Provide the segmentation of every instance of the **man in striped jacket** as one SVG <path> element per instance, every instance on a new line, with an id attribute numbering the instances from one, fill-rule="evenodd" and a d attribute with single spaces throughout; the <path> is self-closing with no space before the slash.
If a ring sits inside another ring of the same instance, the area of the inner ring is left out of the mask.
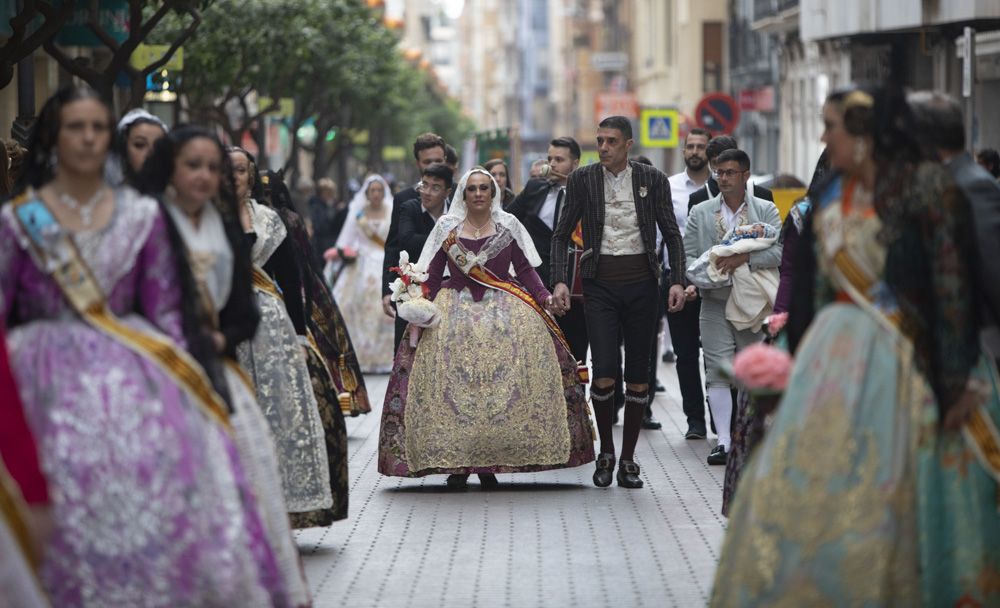
<path id="1" fill-rule="evenodd" d="M 568 268 L 567 245 L 577 222 L 582 220 L 584 248 L 581 261 L 587 329 L 590 337 L 593 366 L 591 394 L 597 420 L 601 446 L 593 482 L 601 488 L 610 485 L 615 464 L 615 450 L 612 430 L 614 413 L 613 392 L 618 364 L 619 335 L 624 337 L 626 400 L 622 448 L 617 480 L 620 487 L 642 488 L 634 453 L 649 392 L 649 357 L 656 334 L 659 263 L 656 253 L 656 232 L 659 227 L 673 268 L 686 268 L 682 241 L 674 214 L 667 176 L 653 167 L 629 161 L 628 154 L 633 144 L 631 126 L 627 118 L 614 115 L 600 122 L 596 142 L 601 163 L 578 168 L 568 178 L 564 208 L 552 237 L 551 276 L 555 309 L 564 312 L 570 308 L 570 293 L 566 284 Z M 668 307 L 671 312 L 684 308 L 684 273 L 679 273 L 669 291 Z"/>

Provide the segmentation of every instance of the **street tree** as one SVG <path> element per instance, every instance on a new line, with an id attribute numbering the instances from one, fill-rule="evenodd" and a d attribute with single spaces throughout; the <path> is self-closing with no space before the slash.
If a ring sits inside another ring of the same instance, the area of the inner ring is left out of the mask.
<path id="1" fill-rule="evenodd" d="M 129 108 L 141 105 L 146 89 L 147 76 L 162 69 L 193 34 L 201 22 L 201 10 L 209 3 L 205 0 L 128 0 L 128 32 L 124 41 L 119 42 L 100 22 L 100 3 L 96 0 L 79 0 L 63 4 L 75 5 L 76 10 L 86 10 L 86 25 L 111 55 L 109 60 L 101 65 L 79 60 L 57 44 L 54 32 L 45 38 L 43 45 L 45 49 L 66 71 L 82 80 L 99 92 L 108 103 L 114 103 L 114 84 L 124 72 L 131 86 L 126 104 Z M 130 65 L 131 57 L 138 47 L 149 38 L 160 24 L 170 15 L 174 15 L 184 26 L 176 31 L 165 54 L 159 59 L 140 69 Z M 29 2 L 44 15 L 46 2 Z"/>

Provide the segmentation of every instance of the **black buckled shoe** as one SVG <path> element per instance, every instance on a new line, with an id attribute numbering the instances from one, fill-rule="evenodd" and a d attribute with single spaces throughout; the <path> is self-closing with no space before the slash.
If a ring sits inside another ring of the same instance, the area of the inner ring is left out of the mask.
<path id="1" fill-rule="evenodd" d="M 614 454 L 604 453 L 600 453 L 596 461 L 596 470 L 593 476 L 593 482 L 598 487 L 607 487 L 611 484 L 615 465 L 615 458 Z"/>
<path id="2" fill-rule="evenodd" d="M 717 445 L 710 454 L 707 459 L 707 463 L 710 465 L 726 465 L 728 457 L 727 451 L 723 445 Z"/>
<path id="3" fill-rule="evenodd" d="M 463 490 L 467 489 L 467 482 L 469 475 L 467 474 L 450 474 L 447 479 L 447 487 L 451 490 Z"/>
<path id="4" fill-rule="evenodd" d="M 647 430 L 658 430 L 662 428 L 662 424 L 653 416 L 651 407 L 647 405 L 641 424 L 641 428 Z"/>
<path id="5" fill-rule="evenodd" d="M 495 489 L 499 487 L 499 483 L 497 477 L 493 474 L 478 474 L 478 476 L 482 490 L 488 490 Z"/>
<path id="6" fill-rule="evenodd" d="M 639 477 L 640 469 L 638 464 L 633 461 L 622 460 L 619 465 L 617 476 L 617 482 L 620 487 L 632 489 L 642 488 L 645 484 Z"/>

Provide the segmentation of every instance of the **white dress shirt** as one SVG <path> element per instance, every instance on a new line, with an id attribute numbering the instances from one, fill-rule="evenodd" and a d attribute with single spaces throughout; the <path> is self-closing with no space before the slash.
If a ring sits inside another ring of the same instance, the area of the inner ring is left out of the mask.
<path id="1" fill-rule="evenodd" d="M 539 211 L 538 217 L 542 221 L 551 229 L 554 230 L 557 219 L 555 215 L 556 209 L 556 205 L 559 193 L 565 191 L 565 186 L 555 186 L 549 190 L 545 201 Z"/>
<path id="2" fill-rule="evenodd" d="M 682 237 L 685 231 L 686 221 L 688 213 L 688 205 L 691 194 L 703 187 L 705 183 L 699 184 L 693 181 L 686 170 L 668 177 L 670 187 L 673 207 L 678 227 Z"/>
<path id="3" fill-rule="evenodd" d="M 740 216 L 746 207 L 746 201 L 745 196 L 743 201 L 736 211 L 733 211 L 726 203 L 724 197 L 720 197 L 721 210 L 723 222 L 725 223 L 727 233 L 735 228 L 739 225 Z"/>

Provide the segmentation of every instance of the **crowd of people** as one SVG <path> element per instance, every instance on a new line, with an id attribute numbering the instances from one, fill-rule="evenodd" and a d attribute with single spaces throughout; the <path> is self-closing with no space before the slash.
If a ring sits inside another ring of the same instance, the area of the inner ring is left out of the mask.
<path id="1" fill-rule="evenodd" d="M 632 126 L 624 116 L 607 117 L 596 128 L 597 163 L 581 167 L 581 145 L 571 137 L 555 137 L 522 191 L 514 193 L 509 165 L 499 158 L 459 174 L 456 150 L 433 132 L 418 136 L 412 148 L 420 182 L 394 193 L 384 176 L 369 174 L 346 205 L 325 177 L 300 216 L 282 172 L 261 170 L 253 154 L 196 125 L 168 126 L 142 109 L 116 120 L 95 91 L 71 85 L 45 102 L 27 149 L 6 146 L 0 212 L 0 514 L 0 581 L 13 606 L 185 605 L 306 606 L 312 603 L 291 531 L 347 518 L 347 417 L 371 412 L 364 376 L 388 373 L 378 448 L 378 471 L 399 478 L 446 474 L 445 488 L 462 492 L 473 474 L 485 490 L 499 487 L 498 475 L 592 465 L 595 487 L 643 488 L 637 445 L 642 430 L 661 428 L 652 413 L 663 332 L 669 333 L 689 441 L 717 435 L 707 463 L 726 467 L 721 509 L 729 518 L 712 605 L 987 605 L 1000 601 L 1000 520 L 997 515 L 1000 473 L 1000 278 L 990 261 L 1000 258 L 1000 160 L 993 150 L 967 154 L 962 109 L 945 95 L 856 87 L 831 93 L 823 108 L 825 149 L 804 197 L 780 213 L 771 191 L 750 181 L 752 160 L 734 138 L 692 128 L 683 141 L 684 170 L 669 177 L 633 151 Z M 612 431 L 621 417 L 621 446 Z"/>

